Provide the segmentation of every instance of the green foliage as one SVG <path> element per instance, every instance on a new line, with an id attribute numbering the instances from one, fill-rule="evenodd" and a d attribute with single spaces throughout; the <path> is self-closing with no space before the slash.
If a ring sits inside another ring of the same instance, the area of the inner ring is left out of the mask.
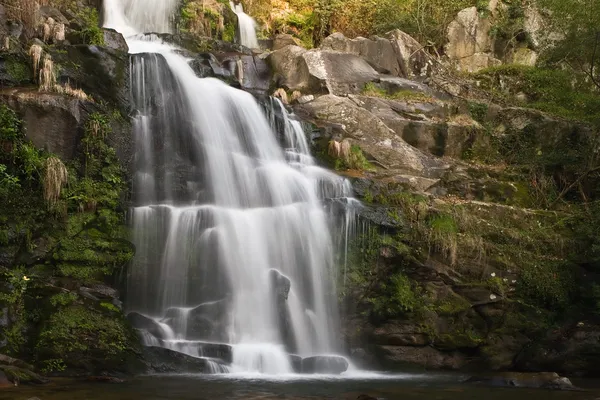
<path id="1" fill-rule="evenodd" d="M 116 313 L 120 313 L 121 311 L 118 307 L 111 303 L 105 302 L 103 302 L 99 305 L 103 308 L 109 311 L 110 312 Z"/>
<path id="2" fill-rule="evenodd" d="M 366 299 L 372 304 L 371 316 L 377 319 L 386 319 L 392 317 L 396 317 L 400 315 L 405 315 L 414 311 L 422 305 L 415 285 L 407 276 L 401 273 L 397 273 L 388 280 L 380 283 L 380 294 Z"/>
<path id="3" fill-rule="evenodd" d="M 20 164 L 20 170 L 28 180 L 40 180 L 44 161 L 45 158 L 43 154 L 30 143 L 20 143 L 17 147 L 15 154 L 15 158 Z"/>
<path id="4" fill-rule="evenodd" d="M 10 76 L 13 79 L 17 82 L 27 82 L 32 80 L 31 68 L 26 62 L 22 61 L 12 58 L 8 58 L 5 62 L 6 71 Z"/>
<path id="5" fill-rule="evenodd" d="M 543 264 L 526 264 L 521 272 L 518 288 L 519 294 L 528 300 L 541 307 L 552 309 L 561 309 L 567 306 L 572 298 L 575 282 L 572 270 L 570 266 L 559 263 L 547 262 Z"/>
<path id="6" fill-rule="evenodd" d="M 18 117 L 16 113 L 10 108 L 3 104 L 0 107 L 0 140 L 14 141 L 23 137 L 22 130 L 22 121 Z"/>
<path id="7" fill-rule="evenodd" d="M 517 65 L 504 65 L 485 69 L 474 75 L 480 81 L 482 88 L 489 90 L 492 100 L 500 102 L 514 102 L 513 97 L 519 93 L 524 93 L 528 99 L 525 106 L 547 112 L 564 118 L 591 122 L 600 123 L 600 96 L 589 88 L 589 85 L 578 84 L 571 72 L 558 69 L 546 69 Z M 502 87 L 507 88 L 501 91 Z"/>
<path id="8" fill-rule="evenodd" d="M 379 34 L 398 28 L 417 38 L 421 43 L 430 44 L 439 49 L 445 43 L 448 24 L 452 21 L 460 10 L 472 6 L 480 5 L 480 2 L 472 0 L 432 0 L 428 1 L 406 0 L 380 0 L 376 2 L 372 19 L 373 32 Z M 361 18 L 357 14 L 354 18 Z"/>
<path id="9" fill-rule="evenodd" d="M 476 121 L 480 123 L 484 124 L 488 111 L 489 106 L 487 104 L 483 103 L 473 102 L 468 103 L 469 108 L 469 112 L 472 118 Z"/>
<path id="10" fill-rule="evenodd" d="M 62 292 L 60 293 L 55 295 L 50 298 L 50 303 L 55 307 L 62 307 L 67 306 L 71 304 L 76 301 L 78 297 L 76 293 L 70 292 Z"/>
<path id="11" fill-rule="evenodd" d="M 43 365 L 42 372 L 46 373 L 59 372 L 66 370 L 67 366 L 62 358 L 57 358 L 59 359 L 51 359 L 45 360 L 43 361 Z"/>
<path id="12" fill-rule="evenodd" d="M 592 82 L 596 87 L 600 87 L 600 41 L 600 35 L 598 29 L 598 21 L 600 21 L 600 0 L 588 0 L 584 2 L 580 0 L 537 0 L 538 5 L 545 18 L 544 30 L 540 34 L 542 41 L 541 45 L 546 50 L 542 61 L 547 64 L 562 67 L 566 65 L 576 73 L 582 75 Z"/>
<path id="13" fill-rule="evenodd" d="M 102 357 L 107 359 L 122 358 L 124 353 L 129 347 L 129 332 L 124 321 L 114 316 L 106 316 L 100 312 L 92 309 L 88 309 L 78 305 L 74 305 L 67 308 L 63 308 L 52 314 L 41 330 L 36 347 L 36 351 L 43 360 L 65 359 L 82 362 L 91 357 Z"/>
<path id="14" fill-rule="evenodd" d="M 351 145 L 350 152 L 346 158 L 339 158 L 335 159 L 335 163 L 334 168 L 337 170 L 342 170 L 349 169 L 363 171 L 372 171 L 376 169 L 366 158 L 363 153 L 361 149 L 358 145 Z"/>
<path id="15" fill-rule="evenodd" d="M 227 42 L 231 42 L 231 43 L 235 41 L 236 29 L 235 25 L 232 23 L 226 23 L 224 27 L 224 30 L 222 36 L 222 40 L 223 40 Z"/>
<path id="16" fill-rule="evenodd" d="M 98 12 L 95 8 L 89 7 L 82 7 L 77 15 L 81 22 L 82 28 L 79 32 L 84 43 L 91 45 L 104 45 L 104 35 L 102 29 L 100 28 L 100 24 Z"/>
<path id="17" fill-rule="evenodd" d="M 31 278 L 27 276 L 24 268 L 20 267 L 12 270 L 3 270 L 1 281 L 6 282 L 7 286 L 4 290 L 0 292 L 0 304 L 6 308 L 8 312 L 8 320 L 13 322 L 2 330 L 2 333 L 7 342 L 6 349 L 9 354 L 19 354 L 26 341 L 24 333 L 26 319 L 25 310 L 25 297 L 29 284 Z"/>
<path id="18" fill-rule="evenodd" d="M 16 190 L 20 188 L 19 178 L 7 172 L 7 166 L 3 164 L 0 164 L 0 198 L 4 198 L 16 192 Z M 2 241 L 0 239 L 0 244 Z"/>

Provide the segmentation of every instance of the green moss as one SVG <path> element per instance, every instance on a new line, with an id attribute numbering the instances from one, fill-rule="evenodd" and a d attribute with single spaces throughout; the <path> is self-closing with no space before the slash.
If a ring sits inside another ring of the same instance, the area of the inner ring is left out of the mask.
<path id="1" fill-rule="evenodd" d="M 42 360 L 64 359 L 71 362 L 84 364 L 88 359 L 99 357 L 116 360 L 123 359 L 126 351 L 130 350 L 131 333 L 128 329 L 124 320 L 113 315 L 107 316 L 98 311 L 78 305 L 61 309 L 51 315 L 42 328 L 36 346 L 36 351 Z"/>
<path id="2" fill-rule="evenodd" d="M 76 293 L 70 292 L 62 292 L 60 293 L 55 295 L 50 298 L 50 303 L 54 306 L 56 307 L 67 306 L 76 301 L 78 297 Z"/>
<path id="3" fill-rule="evenodd" d="M 8 58 L 5 63 L 6 72 L 10 75 L 11 78 L 17 82 L 28 82 L 32 81 L 31 67 L 24 61 L 17 60 L 12 58 Z"/>
<path id="4" fill-rule="evenodd" d="M 222 36 L 222 40 L 233 43 L 235 41 L 236 29 L 235 25 L 233 23 L 229 22 L 225 24 L 224 29 Z"/>
<path id="5" fill-rule="evenodd" d="M 408 90 L 400 90 L 390 93 L 371 82 L 368 82 L 362 90 L 362 94 L 368 96 L 384 98 L 388 99 L 412 102 L 429 102 L 433 101 L 433 97 L 424 93 Z"/>
<path id="6" fill-rule="evenodd" d="M 387 318 L 409 313 L 413 312 L 422 305 L 419 297 L 417 293 L 417 288 L 414 283 L 405 275 L 401 273 L 397 273 L 390 278 L 388 282 L 381 282 L 380 286 L 381 294 L 377 296 L 370 297 L 368 300 L 372 306 L 371 312 L 374 317 L 379 318 Z"/>
<path id="7" fill-rule="evenodd" d="M 3 104 L 0 107 L 0 140 L 13 141 L 23 138 L 22 127 L 22 121 L 18 117 L 15 111 Z"/>
<path id="8" fill-rule="evenodd" d="M 484 124 L 488 111 L 489 106 L 488 105 L 484 103 L 471 102 L 468 104 L 469 108 L 469 112 L 472 118 L 476 121 L 480 123 Z"/>
<path id="9" fill-rule="evenodd" d="M 478 72 L 474 75 L 480 82 L 483 89 L 487 90 L 494 101 L 516 103 L 514 96 L 519 93 L 524 93 L 529 101 L 523 106 L 544 111 L 562 117 L 581 121 L 600 122 L 600 97 L 586 85 L 579 85 L 573 81 L 573 74 L 565 70 L 547 69 L 517 65 L 504 65 L 496 67 L 492 67 Z M 501 91 L 499 87 L 507 88 Z"/>

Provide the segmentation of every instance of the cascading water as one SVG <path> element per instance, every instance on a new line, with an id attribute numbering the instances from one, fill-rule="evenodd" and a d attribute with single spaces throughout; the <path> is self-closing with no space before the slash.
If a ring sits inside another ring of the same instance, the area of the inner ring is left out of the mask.
<path id="1" fill-rule="evenodd" d="M 259 48 L 258 40 L 256 33 L 256 23 L 253 18 L 246 14 L 241 3 L 236 4 L 233 0 L 229 2 L 231 8 L 237 16 L 238 20 L 239 35 L 240 39 L 240 44 L 247 47 L 251 49 L 255 49 Z"/>
<path id="2" fill-rule="evenodd" d="M 126 307 L 141 329 L 147 345 L 158 345 L 199 357 L 207 357 L 231 366 L 226 368 L 215 363 L 214 372 L 235 371 L 277 374 L 306 370 L 304 363 L 318 372 L 318 361 L 340 365 L 340 357 L 309 357 L 339 353 L 335 259 L 330 220 L 327 205 L 347 203 L 351 192 L 349 182 L 315 165 L 301 124 L 290 118 L 282 104 L 273 98 L 262 109 L 251 94 L 229 87 L 218 80 L 197 78 L 187 60 L 155 36 L 138 33 L 169 31 L 168 21 L 176 6 L 175 0 L 104 0 L 106 25 L 126 34 L 131 54 L 132 99 L 136 112 L 134 119 L 136 147 L 134 190 L 135 206 L 132 211 L 136 256 L 128 277 Z"/>

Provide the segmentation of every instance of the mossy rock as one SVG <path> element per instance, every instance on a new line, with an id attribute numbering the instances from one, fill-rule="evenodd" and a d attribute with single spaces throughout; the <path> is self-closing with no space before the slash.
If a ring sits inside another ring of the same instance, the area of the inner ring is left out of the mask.
<path id="1" fill-rule="evenodd" d="M 136 363 L 140 353 L 139 341 L 136 335 L 123 316 L 113 308 L 109 309 L 101 306 L 94 308 L 75 303 L 58 310 L 49 315 L 42 327 L 35 348 L 36 358 L 41 361 L 46 360 L 62 360 L 68 370 L 81 370 L 91 373 L 109 372 L 114 371 L 131 372 L 132 365 Z"/>
<path id="2" fill-rule="evenodd" d="M 0 86 L 11 87 L 33 85 L 33 72 L 30 60 L 19 54 L 10 54 L 0 53 Z"/>
<path id="3" fill-rule="evenodd" d="M 48 382 L 48 379 L 28 369 L 21 368 L 14 366 L 10 366 L 0 365 L 0 371 L 3 371 L 4 373 L 10 381 L 16 384 L 43 384 Z"/>

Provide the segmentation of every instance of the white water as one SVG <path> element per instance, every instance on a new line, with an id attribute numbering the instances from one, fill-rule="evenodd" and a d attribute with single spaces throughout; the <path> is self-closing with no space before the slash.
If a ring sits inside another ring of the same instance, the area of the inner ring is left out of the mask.
<path id="1" fill-rule="evenodd" d="M 241 45 L 245 46 L 252 49 L 256 49 L 260 47 L 259 46 L 257 37 L 256 32 L 256 23 L 253 18 L 246 14 L 241 3 L 236 4 L 232 1 L 230 1 L 230 6 L 238 18 L 238 24 L 240 36 Z"/>
<path id="2" fill-rule="evenodd" d="M 136 206 L 132 211 L 136 256 L 128 278 L 127 309 L 149 316 L 160 324 L 161 340 L 145 332 L 146 345 L 160 345 L 198 357 L 204 356 L 200 350 L 206 342 L 229 344 L 233 350 L 231 371 L 248 373 L 290 374 L 293 370 L 289 353 L 305 356 L 339 353 L 335 259 L 330 220 L 323 200 L 347 202 L 352 190 L 347 181 L 315 165 L 304 133 L 299 123 L 290 118 L 280 102 L 275 101 L 268 108 L 268 118 L 252 95 L 232 88 L 217 80 L 197 78 L 187 60 L 175 52 L 175 48 L 144 32 L 169 32 L 170 18 L 177 4 L 175 0 L 104 0 L 106 25 L 125 34 L 132 55 L 132 97 L 137 113 L 134 119 L 136 149 L 134 191 Z M 275 130 L 281 125 L 279 141 Z"/>

